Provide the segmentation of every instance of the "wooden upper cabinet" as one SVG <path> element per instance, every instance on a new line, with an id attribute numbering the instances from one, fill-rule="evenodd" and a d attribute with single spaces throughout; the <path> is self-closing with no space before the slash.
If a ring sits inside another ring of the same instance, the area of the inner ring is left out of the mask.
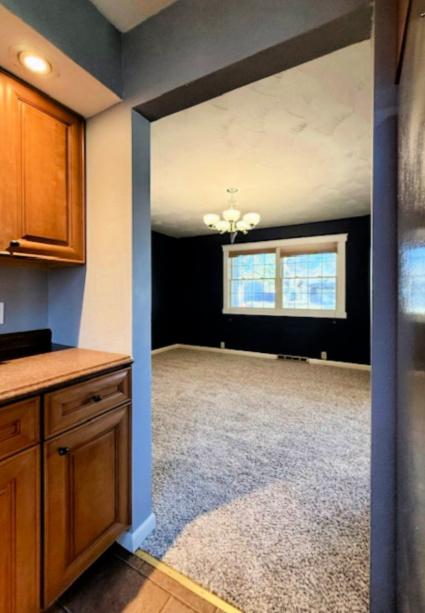
<path id="1" fill-rule="evenodd" d="M 78 263 L 85 262 L 84 152 L 84 123 L 81 118 L 19 81 L 0 72 L 0 176 L 1 180 L 0 203 L 0 251 L 19 256 Z"/>

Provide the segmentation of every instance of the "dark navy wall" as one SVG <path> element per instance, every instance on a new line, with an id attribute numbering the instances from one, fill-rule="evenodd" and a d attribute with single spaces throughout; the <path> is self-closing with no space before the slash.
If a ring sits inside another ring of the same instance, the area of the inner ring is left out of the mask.
<path id="1" fill-rule="evenodd" d="M 176 260 L 177 250 L 180 245 L 180 240 L 152 231 L 152 277 L 153 281 L 152 288 L 152 348 L 154 349 L 178 343 L 178 312 L 177 307 L 179 298 L 177 297 L 178 287 L 177 279 L 178 269 L 178 264 Z"/>
<path id="2" fill-rule="evenodd" d="M 226 315 L 222 314 L 223 300 L 223 282 L 222 245 L 228 243 L 228 238 L 217 235 L 211 235 L 174 240 L 178 246 L 171 259 L 182 273 L 174 277 L 178 279 L 178 299 L 179 311 L 173 342 L 218 347 L 223 340 L 228 348 L 273 353 L 284 353 L 319 358 L 321 351 L 327 351 L 328 360 L 370 364 L 370 216 L 356 218 L 256 230 L 241 238 L 238 242 L 248 242 L 329 234 L 348 233 L 346 271 L 346 301 L 347 319 L 237 315 Z M 155 248 L 152 260 L 157 260 L 153 274 L 153 291 L 158 295 L 161 283 L 158 277 L 162 255 Z M 165 306 L 155 312 L 158 306 L 154 303 L 153 319 L 157 327 L 161 327 L 161 316 L 168 317 Z M 168 305 L 175 309 L 176 305 L 168 298 Z M 170 325 L 170 319 L 164 326 Z"/>

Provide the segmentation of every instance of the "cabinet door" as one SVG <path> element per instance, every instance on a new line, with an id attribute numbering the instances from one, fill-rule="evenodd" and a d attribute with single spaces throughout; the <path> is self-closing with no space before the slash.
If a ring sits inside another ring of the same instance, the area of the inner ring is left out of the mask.
<path id="1" fill-rule="evenodd" d="M 3 118 L 1 127 L 0 158 L 6 165 L 2 173 L 3 186 L 0 213 L 5 220 L 5 226 L 0 235 L 2 242 L 0 249 L 16 255 L 77 262 L 84 262 L 84 242 L 83 123 L 81 119 L 27 86 L 5 75 L 0 74 L 1 114 Z"/>
<path id="2" fill-rule="evenodd" d="M 39 546 L 40 533 L 39 492 L 39 448 L 38 446 L 0 462 L 0 613 L 33 613 L 39 610 L 40 551 Z"/>
<path id="3" fill-rule="evenodd" d="M 44 606 L 51 604 L 116 538 L 129 524 L 129 406 L 123 406 L 53 439 L 45 444 L 45 565 Z"/>

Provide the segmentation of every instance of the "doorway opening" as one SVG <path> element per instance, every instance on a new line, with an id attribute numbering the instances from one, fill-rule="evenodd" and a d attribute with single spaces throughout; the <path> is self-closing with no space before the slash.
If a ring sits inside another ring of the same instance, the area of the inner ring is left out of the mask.
<path id="1" fill-rule="evenodd" d="M 371 44 L 367 40 L 253 83 L 152 123 L 152 283 L 154 498 L 157 527 L 142 548 L 246 613 L 287 610 L 367 611 L 369 594 L 370 424 L 370 217 L 372 90 Z M 202 220 L 206 213 L 220 214 L 227 207 L 226 188 L 239 187 L 237 209 L 261 214 L 260 224 L 246 234 L 239 232 L 232 246 L 228 232 L 213 233 Z"/>

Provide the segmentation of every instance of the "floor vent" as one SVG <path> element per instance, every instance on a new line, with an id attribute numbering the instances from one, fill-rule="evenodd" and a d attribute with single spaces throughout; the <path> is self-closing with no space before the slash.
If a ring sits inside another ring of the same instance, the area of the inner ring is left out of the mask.
<path id="1" fill-rule="evenodd" d="M 278 354 L 278 359 L 294 361 L 298 361 L 307 362 L 308 360 L 308 358 L 300 356 L 291 355 L 283 354 Z"/>

